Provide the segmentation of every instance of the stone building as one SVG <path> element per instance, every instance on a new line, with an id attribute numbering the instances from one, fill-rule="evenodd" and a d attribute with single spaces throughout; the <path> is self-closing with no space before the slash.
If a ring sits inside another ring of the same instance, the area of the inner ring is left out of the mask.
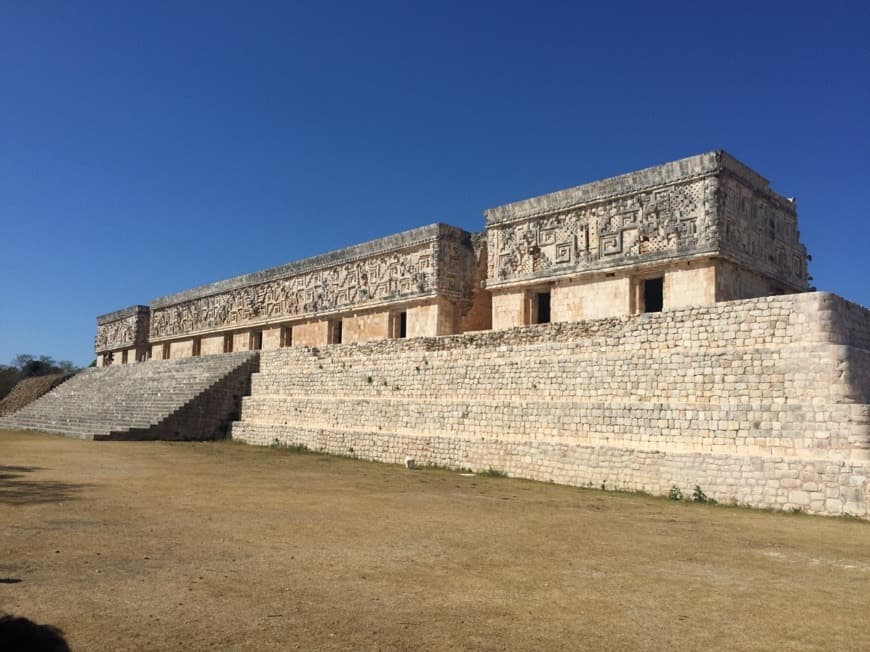
<path id="1" fill-rule="evenodd" d="M 492 294 L 492 324 L 494 329 L 552 321 L 571 321 L 620 316 L 723 301 L 797 292 L 808 290 L 805 247 L 799 242 L 795 202 L 772 192 L 768 181 L 722 151 L 709 153 L 499 207 L 485 211 L 489 266 L 486 287 Z"/>
<path id="2" fill-rule="evenodd" d="M 200 287 L 99 317 L 96 348 L 102 368 L 85 371 L 8 418 L 1 425 L 97 439 L 204 439 L 227 436 L 255 445 L 285 445 L 394 463 L 410 457 L 424 464 L 476 470 L 497 469 L 513 476 L 574 485 L 688 495 L 694 486 L 719 502 L 870 519 L 870 310 L 823 292 L 808 292 L 807 254 L 799 239 L 795 203 L 774 193 L 766 180 L 723 152 L 714 152 L 487 210 L 481 234 L 435 224 L 278 267 Z M 167 362 L 131 366 L 149 357 Z"/>
<path id="3" fill-rule="evenodd" d="M 96 344 L 99 365 L 293 346 L 311 346 L 408 337 L 445 335 L 550 322 L 570 322 L 805 291 L 808 287 L 806 248 L 799 241 L 795 203 L 770 190 L 769 182 L 726 153 L 717 151 L 486 210 L 486 231 L 475 234 L 444 224 L 433 224 L 344 249 L 189 290 L 99 317 Z"/>

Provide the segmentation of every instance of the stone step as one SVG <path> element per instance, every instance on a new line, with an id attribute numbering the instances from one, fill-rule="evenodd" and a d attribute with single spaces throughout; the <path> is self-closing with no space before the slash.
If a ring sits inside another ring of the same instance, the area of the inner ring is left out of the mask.
<path id="1" fill-rule="evenodd" d="M 227 378 L 238 378 L 232 382 L 247 382 L 259 359 L 256 351 L 171 361 L 153 362 L 86 370 L 10 417 L 0 418 L 0 427 L 56 432 L 69 436 L 83 438 L 103 437 L 133 432 L 147 439 L 147 432 L 196 401 L 203 399 Z M 205 404 L 210 411 L 226 404 L 227 391 L 222 389 L 224 399 L 211 399 Z"/>

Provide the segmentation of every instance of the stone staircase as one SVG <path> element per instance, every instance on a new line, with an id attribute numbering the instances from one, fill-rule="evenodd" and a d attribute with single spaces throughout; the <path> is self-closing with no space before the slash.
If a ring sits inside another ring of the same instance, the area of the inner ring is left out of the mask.
<path id="1" fill-rule="evenodd" d="M 72 374 L 52 374 L 50 375 L 26 378 L 18 382 L 7 396 L 0 401 L 0 417 L 14 414 L 30 403 L 36 400 L 70 378 Z"/>
<path id="2" fill-rule="evenodd" d="M 225 437 L 230 420 L 238 417 L 242 396 L 249 392 L 251 374 L 259 368 L 259 354 L 254 351 L 219 355 L 86 369 L 11 416 L 0 418 L 0 428 L 54 432 L 81 439 L 118 440 L 164 439 L 169 440 L 197 440 Z"/>

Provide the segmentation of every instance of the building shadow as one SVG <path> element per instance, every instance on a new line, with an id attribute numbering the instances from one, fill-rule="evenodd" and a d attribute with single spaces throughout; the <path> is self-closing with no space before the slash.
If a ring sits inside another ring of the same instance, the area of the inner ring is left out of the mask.
<path id="1" fill-rule="evenodd" d="M 63 631 L 56 627 L 49 625 L 40 625 L 26 618 L 0 613 L 0 649 L 9 652 L 69 652 L 70 648 L 64 637 Z"/>
<path id="2" fill-rule="evenodd" d="M 48 480 L 32 480 L 27 478 L 27 474 L 40 470 L 40 467 L 0 465 L 0 504 L 20 505 L 58 502 L 75 499 L 80 491 L 89 485 L 59 482 Z"/>

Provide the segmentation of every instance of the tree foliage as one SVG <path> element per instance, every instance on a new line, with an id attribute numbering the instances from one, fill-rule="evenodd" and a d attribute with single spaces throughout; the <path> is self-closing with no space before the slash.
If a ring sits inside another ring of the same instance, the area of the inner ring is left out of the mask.
<path id="1" fill-rule="evenodd" d="M 42 355 L 38 356 L 27 354 L 19 354 L 12 360 L 10 365 L 0 365 L 0 399 L 7 395 L 20 380 L 32 377 L 54 374 L 65 374 L 74 373 L 79 370 L 68 360 L 56 361 L 49 356 Z"/>

